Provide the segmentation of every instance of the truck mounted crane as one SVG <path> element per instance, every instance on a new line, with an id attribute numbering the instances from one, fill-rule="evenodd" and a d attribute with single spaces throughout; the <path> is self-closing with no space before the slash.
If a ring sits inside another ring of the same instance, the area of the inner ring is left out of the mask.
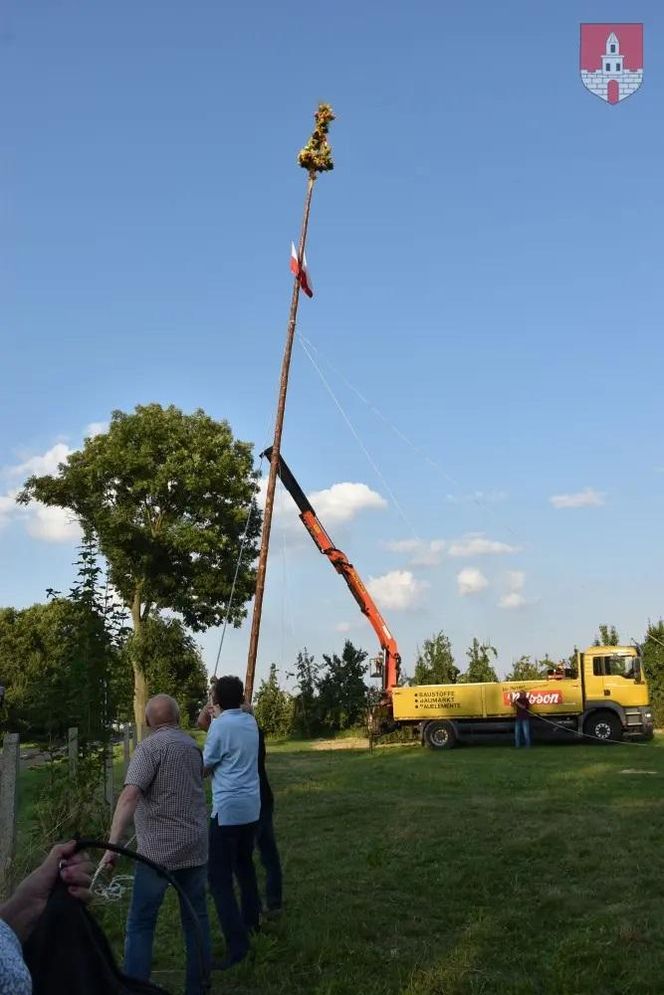
<path id="1" fill-rule="evenodd" d="M 370 730 L 379 734 L 402 726 L 419 730 L 422 742 L 434 749 L 449 749 L 459 742 L 481 741 L 489 736 L 512 735 L 514 724 L 514 699 L 522 690 L 527 693 L 537 719 L 536 736 L 552 738 L 586 737 L 600 742 L 631 737 L 650 739 L 653 734 L 653 718 L 647 682 L 643 672 L 639 647 L 594 646 L 576 656 L 576 666 L 567 671 L 553 672 L 537 680 L 450 684 L 399 687 L 401 657 L 396 642 L 375 603 L 346 554 L 336 547 L 284 460 L 280 456 L 278 474 L 299 509 L 301 520 L 318 548 L 344 579 L 363 614 L 367 617 L 379 640 L 382 653 L 375 661 L 372 676 L 382 677 L 382 697 L 369 714 Z M 272 448 L 262 454 L 271 460 Z"/>
<path id="2" fill-rule="evenodd" d="M 282 457 L 279 456 L 278 474 L 283 484 L 293 499 L 300 513 L 299 517 L 319 550 L 330 561 L 334 568 L 344 579 L 361 611 L 367 618 L 378 638 L 382 653 L 379 657 L 373 660 L 373 673 L 382 678 L 383 698 L 382 704 L 388 705 L 394 688 L 398 684 L 401 659 L 396 642 L 379 610 L 356 570 L 344 552 L 336 547 L 320 521 L 314 509 Z M 272 460 L 272 446 L 260 454 Z"/>

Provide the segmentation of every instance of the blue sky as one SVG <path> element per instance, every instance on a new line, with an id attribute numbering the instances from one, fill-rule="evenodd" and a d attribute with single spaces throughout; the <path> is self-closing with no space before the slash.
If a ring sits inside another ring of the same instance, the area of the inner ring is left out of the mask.
<path id="1" fill-rule="evenodd" d="M 336 170 L 316 185 L 308 256 L 317 297 L 302 302 L 299 329 L 373 461 L 369 463 L 302 348 L 295 352 L 283 452 L 307 493 L 317 492 L 321 519 L 376 591 L 411 672 L 417 644 L 440 627 L 449 633 L 459 660 L 473 636 L 493 640 L 503 670 L 520 653 L 555 656 L 590 642 L 599 622 L 614 623 L 627 640 L 664 611 L 661 511 L 664 483 L 661 317 L 664 293 L 661 277 L 664 15 L 659 4 L 482 2 L 474 4 L 375 3 L 225 5 L 209 0 L 98 4 L 69 0 L 9 1 L 0 18 L 3 107 L 2 363 L 0 367 L 0 604 L 26 605 L 42 598 L 46 587 L 67 588 L 72 576 L 73 536 L 58 518 L 14 512 L 10 495 L 26 472 L 79 445 L 86 426 L 150 400 L 206 410 L 262 449 L 269 439 L 290 291 L 289 242 L 297 236 L 306 176 L 294 163 L 319 99 L 331 101 L 338 116 L 332 133 Z M 286 500 L 274 534 L 260 656 L 261 673 L 273 659 L 285 669 L 304 644 L 318 654 L 340 648 L 346 635 L 373 652 L 374 637 L 342 583 L 290 518 Z M 645 22 L 645 82 L 639 93 L 613 108 L 585 91 L 577 72 L 580 21 Z M 244 673 L 248 632 L 228 636 L 221 669 Z M 215 656 L 218 632 L 202 638 L 208 663 Z"/>

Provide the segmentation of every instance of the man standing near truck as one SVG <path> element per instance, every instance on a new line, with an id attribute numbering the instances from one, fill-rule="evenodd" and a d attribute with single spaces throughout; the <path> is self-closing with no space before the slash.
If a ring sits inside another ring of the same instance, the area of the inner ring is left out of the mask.
<path id="1" fill-rule="evenodd" d="M 515 728 L 515 746 L 519 748 L 522 740 L 525 747 L 529 748 L 531 745 L 531 730 L 530 725 L 531 705 L 529 697 L 526 691 L 523 688 L 519 693 L 514 701 L 514 706 L 516 711 Z"/>

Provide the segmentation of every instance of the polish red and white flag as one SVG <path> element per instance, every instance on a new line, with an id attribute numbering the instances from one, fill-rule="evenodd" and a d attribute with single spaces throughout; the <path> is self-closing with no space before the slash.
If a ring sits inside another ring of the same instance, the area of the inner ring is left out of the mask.
<path id="1" fill-rule="evenodd" d="M 293 242 L 291 245 L 291 252 L 290 269 L 299 282 L 301 288 L 308 297 L 313 297 L 313 290 L 306 260 L 306 254 L 303 252 L 302 263 L 300 266 L 297 252 Z"/>

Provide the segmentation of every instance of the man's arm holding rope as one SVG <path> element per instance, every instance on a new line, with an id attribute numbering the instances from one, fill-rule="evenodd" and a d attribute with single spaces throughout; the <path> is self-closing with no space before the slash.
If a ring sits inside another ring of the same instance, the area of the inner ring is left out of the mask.
<path id="1" fill-rule="evenodd" d="M 119 844 L 125 836 L 133 820 L 136 809 L 141 797 L 141 792 L 137 785 L 127 784 L 123 789 L 117 801 L 109 836 L 109 843 Z M 111 851 L 106 851 L 102 860 L 102 866 L 113 865 L 117 862 L 119 856 Z"/>

